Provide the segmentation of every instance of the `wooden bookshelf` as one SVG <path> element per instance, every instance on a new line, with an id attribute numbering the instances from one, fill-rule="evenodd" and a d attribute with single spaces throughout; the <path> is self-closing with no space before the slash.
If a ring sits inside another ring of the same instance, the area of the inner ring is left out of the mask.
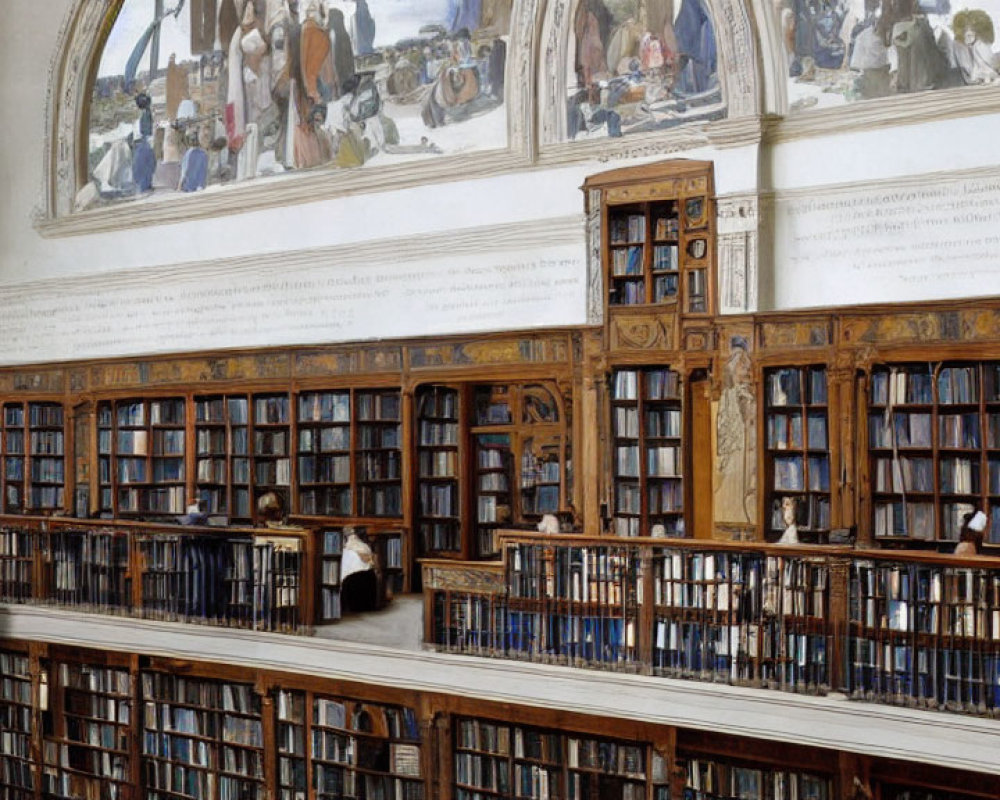
<path id="1" fill-rule="evenodd" d="M 186 506 L 186 399 L 176 398 L 103 401 L 98 406 L 98 433 L 100 512 L 123 517 L 170 517 L 183 514 Z"/>
<path id="2" fill-rule="evenodd" d="M 66 446 L 63 404 L 51 402 L 9 402 L 3 404 L 0 415 L 0 492 L 3 507 L 7 513 L 51 513 L 66 508 L 65 487 L 66 483 L 65 466 Z"/>
<path id="3" fill-rule="evenodd" d="M 132 725 L 135 718 L 132 677 L 128 666 L 102 663 L 95 664 L 65 660 L 49 662 L 49 708 L 44 718 L 42 789 L 45 797 L 71 799 L 81 797 L 135 797 L 131 772 L 132 748 Z"/>
<path id="4" fill-rule="evenodd" d="M 460 717 L 455 720 L 454 747 L 454 797 L 458 800 L 513 797 L 540 800 L 563 797 L 578 800 L 645 800 L 651 791 L 654 797 L 670 797 L 661 792 L 666 788 L 666 770 L 661 758 L 655 770 L 650 770 L 650 744 L 512 724 L 505 724 L 483 719 Z"/>
<path id="5" fill-rule="evenodd" d="M 154 800 L 213 800 L 274 797 L 280 800 L 331 800 L 348 797 L 424 800 L 432 797 L 609 800 L 670 800 L 679 796 L 710 800 L 791 800 L 833 800 L 858 777 L 874 796 L 906 800 L 989 800 L 997 796 L 1000 780 L 994 775 L 813 746 L 723 733 L 711 727 L 691 727 L 518 705 L 508 700 L 458 696 L 414 688 L 351 684 L 299 670 L 285 671 L 166 658 L 137 653 L 107 653 L 6 639 L 0 651 L 0 778 L 5 800 L 48 798 L 114 798 Z"/>
<path id="6" fill-rule="evenodd" d="M 291 488 L 292 484 L 291 465 L 291 413 L 289 395 L 284 393 L 252 394 L 250 401 L 252 412 L 252 446 L 251 450 L 252 468 L 251 474 L 253 487 L 251 496 L 254 505 L 263 494 L 273 492 L 281 498 L 282 506 L 286 513 L 292 508 Z M 255 507 L 253 519 L 257 519 Z"/>
<path id="7" fill-rule="evenodd" d="M 646 367 L 613 371 L 611 378 L 611 427 L 613 438 L 613 494 L 614 498 L 613 531 L 618 536 L 649 536 L 655 529 L 658 535 L 685 536 L 685 516 L 684 461 L 681 381 L 678 373 L 669 369 Z"/>
<path id="8" fill-rule="evenodd" d="M 714 288 L 715 212 L 711 162 L 677 161 L 669 164 L 609 171 L 588 178 L 583 187 L 586 193 L 598 192 L 601 209 L 601 249 L 605 280 L 607 306 L 611 309 L 623 307 L 669 307 L 687 317 L 703 317 L 715 312 Z"/>
<path id="9" fill-rule="evenodd" d="M 349 390 L 321 392 L 307 392 L 299 395 L 297 407 L 298 443 L 298 507 L 302 514 L 337 516 L 350 516 L 353 508 L 351 472 L 351 395 Z"/>
<path id="10" fill-rule="evenodd" d="M 0 524 L 0 598 L 5 602 L 23 603 L 31 601 L 34 596 L 36 579 L 35 567 L 37 539 L 33 532 L 24 530 L 14 526 L 8 527 Z"/>
<path id="11" fill-rule="evenodd" d="M 1000 696 L 1000 614 L 995 610 L 1000 602 L 1000 575 L 990 570 L 886 558 L 852 563 L 850 575 L 849 685 L 855 697 L 980 714 L 995 706 Z"/>
<path id="12" fill-rule="evenodd" d="M 306 706 L 311 712 L 308 728 L 308 769 L 312 777 L 311 784 L 316 800 L 337 800 L 342 797 L 397 798 L 401 800 L 424 800 L 426 778 L 423 765 L 421 733 L 415 712 L 410 707 L 350 700 L 342 697 L 310 692 L 305 695 Z"/>
<path id="13" fill-rule="evenodd" d="M 443 386 L 423 386 L 418 388 L 415 396 L 417 433 L 416 440 L 417 477 L 416 485 L 415 526 L 420 554 L 426 555 L 464 557 L 462 535 L 463 505 L 464 439 L 460 422 L 464 415 L 463 394 L 458 388 Z"/>
<path id="14" fill-rule="evenodd" d="M 986 533 L 987 543 L 1000 543 L 1000 432 L 1000 361 L 946 361 L 877 366 L 872 369 L 868 399 L 868 447 L 872 502 L 872 528 L 875 538 L 887 541 L 958 541 L 963 514 L 980 509 L 991 512 L 991 527 Z"/>
<path id="15" fill-rule="evenodd" d="M 831 777 L 797 770 L 781 769 L 771 765 L 697 754 L 682 753 L 678 753 L 678 760 L 683 766 L 685 773 L 684 797 L 693 800 L 726 800 L 733 797 L 742 800 L 834 800 L 834 783 Z"/>
<path id="16" fill-rule="evenodd" d="M 297 405 L 298 457 L 298 509 L 300 514 L 312 516 L 367 518 L 399 518 L 403 515 L 402 492 L 402 399 L 399 389 L 348 390 L 305 392 L 299 395 Z"/>
<path id="17" fill-rule="evenodd" d="M 144 709 L 142 747 L 143 779 L 148 800 L 174 800 L 192 798 L 211 800 L 263 799 L 266 794 L 264 775 L 264 737 L 260 697 L 251 684 L 144 671 L 141 677 Z"/>
<path id="18" fill-rule="evenodd" d="M 765 371 L 764 430 L 766 498 L 768 539 L 778 539 L 787 526 L 783 516 L 783 505 L 789 497 L 795 504 L 795 521 L 801 540 L 824 542 L 831 526 L 831 491 L 830 434 L 826 368 L 821 366 L 771 368 Z"/>
<path id="19" fill-rule="evenodd" d="M 35 800 L 35 784 L 36 765 L 32 743 L 35 730 L 33 691 L 33 681 L 28 654 L 4 648 L 0 652 L 0 684 L 3 690 L 0 694 L 0 784 L 4 789 L 6 800 Z"/>
<path id="20" fill-rule="evenodd" d="M 471 509 L 474 514 L 474 535 L 472 550 L 477 558 L 494 558 L 500 553 L 497 532 L 500 528 L 518 524 L 534 525 L 544 513 L 556 513 L 566 507 L 565 485 L 570 455 L 566 435 L 564 413 L 558 393 L 552 385 L 530 384 L 478 384 L 472 388 L 469 433 L 471 437 L 474 472 Z"/>

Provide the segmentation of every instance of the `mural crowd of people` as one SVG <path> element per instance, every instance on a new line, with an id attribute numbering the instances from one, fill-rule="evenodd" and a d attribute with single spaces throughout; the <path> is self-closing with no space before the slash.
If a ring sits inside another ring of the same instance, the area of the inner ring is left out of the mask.
<path id="1" fill-rule="evenodd" d="M 503 104 L 504 73 L 511 0 L 451 0 L 447 19 L 422 26 L 418 35 L 389 46 L 376 47 L 376 22 L 366 0 L 219 0 L 194 0 L 189 7 L 193 60 L 181 63 L 171 54 L 166 69 L 139 74 L 138 65 L 163 22 L 186 11 L 182 1 L 154 16 L 120 75 L 99 79 L 95 87 L 95 108 L 103 100 L 118 112 L 103 124 L 115 129 L 126 105 L 135 121 L 127 135 L 104 141 L 91 151 L 92 181 L 77 195 L 78 208 L 159 189 L 192 193 L 209 185 L 322 166 L 358 167 L 381 153 L 408 155 L 441 152 L 428 136 L 437 127 L 462 122 Z M 403 140 L 393 112 L 420 120 L 422 135 L 412 141 Z"/>
<path id="2" fill-rule="evenodd" d="M 721 97 L 719 88 L 715 32 L 704 0 L 649 0 L 579 0 L 574 17 L 575 51 L 575 85 L 569 101 L 568 128 L 570 138 L 598 129 L 611 136 L 674 125 L 704 114 L 705 110 L 720 112 Z"/>
<path id="3" fill-rule="evenodd" d="M 994 82 L 1000 79 L 1000 59 L 993 49 L 995 32 L 993 20 L 984 9 L 963 9 L 953 14 L 949 0 L 854 0 L 855 6 L 844 0 L 781 0 L 781 19 L 790 77 L 799 84 L 814 84 L 844 95 L 848 100 L 878 98 L 896 94 Z M 814 98 L 803 105 L 816 104 Z"/>

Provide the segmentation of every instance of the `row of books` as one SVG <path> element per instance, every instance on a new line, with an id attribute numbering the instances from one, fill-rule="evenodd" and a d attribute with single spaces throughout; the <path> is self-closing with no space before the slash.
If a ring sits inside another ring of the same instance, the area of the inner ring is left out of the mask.
<path id="1" fill-rule="evenodd" d="M 359 482 L 366 481 L 397 480 L 401 479 L 401 453 L 397 451 L 386 451 L 364 452 L 358 454 L 356 463 Z"/>
<path id="2" fill-rule="evenodd" d="M 658 674 L 676 677 L 697 677 L 701 679 L 738 684 L 765 684 L 780 688 L 799 689 L 812 692 L 825 691 L 831 682 L 826 663 L 830 637 L 819 634 L 788 632 L 778 621 L 768 620 L 760 624 L 711 624 L 704 621 L 689 622 L 657 619 L 653 653 L 653 667 Z"/>
<path id="3" fill-rule="evenodd" d="M 421 450 L 418 454 L 418 477 L 423 478 L 458 478 L 458 454 L 456 450 Z"/>
<path id="4" fill-rule="evenodd" d="M 642 370 L 618 370 L 613 375 L 612 384 L 613 400 L 639 400 L 639 379 L 641 374 L 644 389 L 642 394 L 643 400 L 680 400 L 680 374 L 672 370 L 666 369 L 646 369 Z"/>
<path id="5" fill-rule="evenodd" d="M 178 515 L 184 513 L 186 492 L 184 486 L 175 486 L 167 488 L 120 488 L 117 494 L 117 507 L 120 512 L 133 514 Z"/>
<path id="6" fill-rule="evenodd" d="M 401 396 L 398 392 L 357 392 L 355 396 L 356 413 L 359 420 L 400 421 L 401 417 Z"/>
<path id="7" fill-rule="evenodd" d="M 64 454 L 64 434 L 60 431 L 32 431 L 30 435 L 31 453 L 34 455 L 56 455 L 60 456 Z M 8 433 L 8 452 L 12 452 L 9 447 L 11 438 Z"/>
<path id="8" fill-rule="evenodd" d="M 298 409 L 300 422 L 349 422 L 351 418 L 350 397 L 350 391 L 341 391 L 337 392 L 318 392 L 304 393 L 299 396 Z"/>
<path id="9" fill-rule="evenodd" d="M 362 485 L 359 490 L 359 513 L 363 516 L 369 515 L 383 517 L 398 517 L 402 515 L 402 493 L 400 485 L 388 485 L 384 486 L 372 485 Z"/>
<path id="10" fill-rule="evenodd" d="M 417 415 L 420 420 L 434 419 L 457 420 L 459 404 L 458 391 L 445 387 L 426 387 L 419 390 L 417 394 Z"/>
<path id="11" fill-rule="evenodd" d="M 909 412 L 894 410 L 891 414 L 873 413 L 869 415 L 869 447 L 875 449 L 927 448 L 932 448 L 932 414 L 924 412 Z"/>
<path id="12" fill-rule="evenodd" d="M 616 277 L 641 275 L 643 271 L 643 247 L 634 245 L 626 248 L 614 249 L 610 251 L 611 259 L 612 275 Z"/>
<path id="13" fill-rule="evenodd" d="M 319 427 L 317 428 L 299 428 L 299 450 L 300 454 L 313 453 L 349 452 L 351 448 L 350 437 L 350 426 L 344 425 Z"/>
<path id="14" fill-rule="evenodd" d="M 419 445 L 424 446 L 453 446 L 458 444 L 458 422 L 436 422 L 421 420 L 419 427 Z"/>
<path id="15" fill-rule="evenodd" d="M 646 302 L 646 293 L 645 282 L 642 278 L 624 277 L 615 278 L 609 293 L 611 305 L 638 305 Z"/>
<path id="16" fill-rule="evenodd" d="M 770 407 L 826 406 L 828 400 L 827 379 L 825 367 L 810 367 L 806 368 L 788 367 L 768 371 L 766 379 L 767 404 Z"/>
<path id="17" fill-rule="evenodd" d="M 686 773 L 685 797 L 694 800 L 728 800 L 733 797 L 742 800 L 831 800 L 834 796 L 833 782 L 830 778 L 799 772 L 794 772 L 769 768 L 754 768 L 706 758 L 684 758 Z"/>
<path id="18" fill-rule="evenodd" d="M 828 446 L 827 418 L 825 412 L 810 412 L 806 415 L 800 412 L 790 413 L 769 412 L 766 421 L 767 448 L 774 450 L 800 450 L 805 449 L 826 450 Z M 803 422 L 804 418 L 807 438 L 803 439 Z"/>
<path id="19" fill-rule="evenodd" d="M 633 214 L 614 216 L 609 219 L 609 236 L 612 244 L 636 242 L 641 242 L 645 241 L 646 219 L 644 214 Z M 659 220 L 656 225 L 656 231 L 660 230 Z"/>
<path id="20" fill-rule="evenodd" d="M 995 650 L 988 651 L 949 647 L 927 647 L 915 645 L 909 640 L 878 640 L 859 636 L 851 640 L 849 677 L 851 694 L 856 697 L 894 703 L 906 703 L 922 707 L 943 708 L 977 714 L 993 713 L 1000 708 L 1000 657 Z"/>
<path id="21" fill-rule="evenodd" d="M 796 492 L 805 490 L 819 492 L 826 492 L 830 491 L 829 457 L 826 453 L 821 455 L 811 455 L 804 459 L 801 455 L 787 455 L 775 456 L 773 460 L 773 486 L 775 491 L 784 492 Z"/>
<path id="22" fill-rule="evenodd" d="M 419 524 L 418 533 L 422 553 L 441 552 L 461 552 L 461 529 L 456 521 L 434 521 L 422 520 Z"/>
<path id="23" fill-rule="evenodd" d="M 398 424 L 364 423 L 357 426 L 356 446 L 360 449 L 368 450 L 389 449 L 400 449 L 400 428 Z"/>

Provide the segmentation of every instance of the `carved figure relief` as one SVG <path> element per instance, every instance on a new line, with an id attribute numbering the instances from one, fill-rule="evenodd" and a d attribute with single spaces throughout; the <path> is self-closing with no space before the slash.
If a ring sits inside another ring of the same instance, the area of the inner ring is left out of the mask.
<path id="1" fill-rule="evenodd" d="M 757 479 L 756 468 L 756 397 L 753 386 L 748 342 L 743 336 L 734 336 L 730 339 L 728 356 L 723 367 L 722 386 L 716 419 L 716 433 L 717 469 L 714 488 L 715 520 L 730 523 L 754 523 L 756 515 L 755 504 Z"/>

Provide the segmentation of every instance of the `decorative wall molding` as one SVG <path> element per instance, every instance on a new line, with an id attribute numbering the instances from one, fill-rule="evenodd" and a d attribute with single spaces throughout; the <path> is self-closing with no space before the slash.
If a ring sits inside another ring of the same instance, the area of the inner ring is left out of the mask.
<path id="1" fill-rule="evenodd" d="M 730 314 L 756 311 L 758 307 L 758 291 L 760 220 L 758 199 L 756 195 L 720 196 L 717 201 L 718 272 L 719 284 L 719 311 L 723 314 Z"/>
<path id="2" fill-rule="evenodd" d="M 0 362 L 12 364 L 206 350 L 295 345 L 546 328 L 585 323 L 585 240 L 582 214 L 566 217 L 304 250 L 138 269 L 0 287 L 0 306 L 11 310 L 0 317 L 0 339 L 6 344 Z"/>
<path id="3" fill-rule="evenodd" d="M 868 131 L 906 125 L 914 125 L 937 121 L 1000 113 L 1000 84 L 968 86 L 953 89 L 942 89 L 857 102 L 823 109 L 805 111 L 785 116 L 768 115 L 765 119 L 764 142 L 771 145 L 811 138 Z"/>

